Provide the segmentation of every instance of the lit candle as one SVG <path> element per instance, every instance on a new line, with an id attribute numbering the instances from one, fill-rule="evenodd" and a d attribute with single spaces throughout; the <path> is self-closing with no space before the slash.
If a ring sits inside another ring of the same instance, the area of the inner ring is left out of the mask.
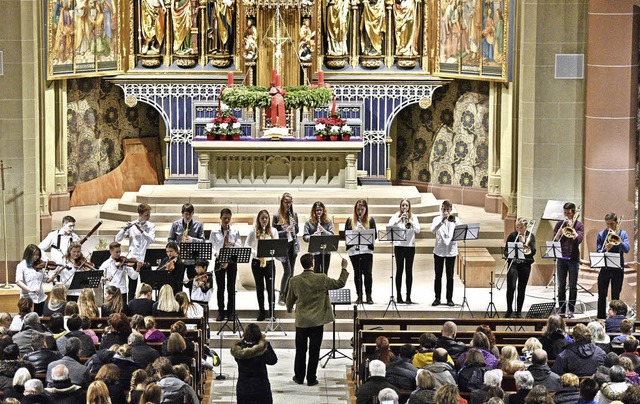
<path id="1" fill-rule="evenodd" d="M 281 76 L 280 74 L 276 74 L 275 83 L 276 87 L 280 87 L 281 85 Z"/>
<path id="2" fill-rule="evenodd" d="M 227 75 L 228 81 L 228 85 L 231 86 L 234 84 L 234 73 L 232 72 L 228 72 L 228 77 Z"/>
<path id="3" fill-rule="evenodd" d="M 324 72 L 321 70 L 319 70 L 318 73 L 318 84 L 320 85 L 324 84 Z"/>

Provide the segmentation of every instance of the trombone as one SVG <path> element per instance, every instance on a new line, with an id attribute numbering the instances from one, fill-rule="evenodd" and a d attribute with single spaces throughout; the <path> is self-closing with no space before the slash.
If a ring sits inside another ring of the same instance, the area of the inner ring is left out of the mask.
<path id="1" fill-rule="evenodd" d="M 532 251 L 530 245 L 531 238 L 534 226 L 535 226 L 536 222 L 536 220 L 531 220 L 530 223 L 529 221 L 525 230 L 524 235 L 527 235 L 526 238 L 523 243 L 523 252 L 525 256 L 530 255 Z M 528 236 L 527 234 L 528 231 Z"/>
<path id="2" fill-rule="evenodd" d="M 621 216 L 617 224 L 616 229 L 615 231 L 614 231 L 610 229 L 606 239 L 605 244 L 611 244 L 614 246 L 620 245 L 622 241 L 620 236 L 619 235 L 621 224 L 623 220 L 624 216 Z"/>
<path id="3" fill-rule="evenodd" d="M 563 236 L 570 239 L 575 239 L 578 235 L 574 227 L 575 222 L 577 221 L 580 215 L 581 209 L 581 204 L 577 209 L 572 220 L 565 219 L 562 226 L 558 230 L 553 239 L 555 241 L 559 241 Z M 568 226 L 563 225 L 568 222 Z"/>
<path id="4" fill-rule="evenodd" d="M 523 235 L 518 234 L 514 241 L 517 242 L 523 241 L 523 252 L 525 256 L 531 254 L 532 250 L 529 244 L 531 240 L 532 233 L 536 222 L 535 220 L 530 220 L 532 221 L 528 221 Z M 505 262 L 502 269 L 500 274 L 501 278 L 496 285 L 497 290 L 501 290 L 507 277 L 508 272 L 510 269 L 515 259 L 509 259 L 505 258 Z M 526 238 L 523 236 L 527 235 Z M 506 252 L 506 246 L 505 249 Z"/>

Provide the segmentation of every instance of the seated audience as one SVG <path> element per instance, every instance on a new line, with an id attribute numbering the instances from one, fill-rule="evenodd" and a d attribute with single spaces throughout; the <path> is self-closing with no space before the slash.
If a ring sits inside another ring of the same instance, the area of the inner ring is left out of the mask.
<path id="1" fill-rule="evenodd" d="M 184 354 L 189 356 L 194 357 L 195 348 L 193 342 L 186 338 L 187 330 L 185 323 L 182 321 L 174 322 L 170 328 L 171 333 L 177 333 L 181 335 L 185 341 L 186 347 Z M 162 347 L 162 355 L 166 356 L 170 354 L 169 353 L 167 348 L 168 340 L 164 340 Z"/>
<path id="2" fill-rule="evenodd" d="M 133 374 L 129 385 L 130 389 L 128 398 L 128 402 L 136 404 L 140 402 L 140 398 L 142 395 L 148 383 L 148 379 L 149 377 L 146 371 L 142 369 L 137 369 Z"/>
<path id="3" fill-rule="evenodd" d="M 54 313 L 59 313 L 64 314 L 64 310 L 67 303 L 67 297 L 66 288 L 64 284 L 55 284 L 50 292 L 50 296 L 45 304 L 43 310 L 43 317 L 50 317 Z"/>
<path id="4" fill-rule="evenodd" d="M 491 353 L 490 348 L 490 343 L 488 338 L 485 333 L 477 331 L 474 335 L 471 341 L 470 349 L 475 349 L 481 352 L 483 355 L 487 370 L 488 369 L 495 369 L 498 364 L 498 359 Z M 465 362 L 468 352 L 468 351 L 461 354 L 458 359 L 458 365 L 461 366 Z"/>
<path id="5" fill-rule="evenodd" d="M 49 331 L 53 336 L 56 340 L 62 337 L 68 332 L 65 327 L 65 319 L 63 314 L 57 313 L 53 313 L 47 325 Z M 72 303 L 71 301 L 67 303 Z"/>
<path id="6" fill-rule="evenodd" d="M 538 349 L 542 349 L 542 345 L 538 338 L 534 337 L 530 337 L 526 341 L 521 353 L 521 360 L 527 368 L 531 363 L 531 357 L 534 350 Z"/>
<path id="7" fill-rule="evenodd" d="M 144 369 L 160 356 L 160 353 L 155 349 L 149 346 L 144 340 L 143 335 L 138 332 L 134 331 L 128 336 L 128 343 L 131 348 L 132 358 L 133 360 L 139 368 Z"/>
<path id="8" fill-rule="evenodd" d="M 525 404 L 553 404 L 553 400 L 550 396 L 546 388 L 542 385 L 534 386 L 525 399 Z"/>
<path id="9" fill-rule="evenodd" d="M 555 392 L 561 388 L 560 376 L 552 372 L 547 363 L 547 353 L 542 349 L 533 351 L 532 357 L 532 363 L 527 370 L 531 373 L 534 379 L 534 385 L 544 385 L 549 392 Z"/>
<path id="10" fill-rule="evenodd" d="M 146 328 L 144 320 L 144 317 L 138 314 L 135 314 L 130 317 L 129 316 L 130 327 L 132 330 L 138 332 L 142 334 L 146 333 Z"/>
<path id="11" fill-rule="evenodd" d="M 609 304 L 609 308 L 606 321 L 605 319 L 605 328 L 607 333 L 616 333 L 620 332 L 620 324 L 626 317 L 628 309 L 626 303 L 621 300 L 611 300 Z"/>
<path id="12" fill-rule="evenodd" d="M 56 340 L 57 350 L 64 355 L 68 338 L 75 337 L 81 340 L 82 346 L 80 353 L 80 357 L 89 357 L 96 353 L 96 351 L 94 343 L 90 336 L 89 336 L 81 330 L 82 320 L 79 315 L 73 314 L 67 321 L 67 327 L 69 332 Z"/>
<path id="13" fill-rule="evenodd" d="M 626 380 L 628 384 L 635 385 L 640 385 L 640 378 L 636 372 L 630 359 L 625 357 L 619 359 L 619 365 L 625 369 L 626 373 Z"/>
<path id="14" fill-rule="evenodd" d="M 87 391 L 86 396 L 86 403 L 97 404 L 109 404 L 122 402 L 124 401 L 114 401 L 113 397 L 111 397 L 107 384 L 102 380 L 97 379 L 91 383 Z"/>
<path id="15" fill-rule="evenodd" d="M 154 317 L 150 316 L 144 317 L 146 331 L 144 335 L 145 337 L 145 341 L 150 342 L 163 342 L 166 340 L 166 336 L 160 331 L 156 329 L 156 323 Z"/>
<path id="16" fill-rule="evenodd" d="M 10 328 L 12 321 L 12 317 L 9 313 L 5 312 L 0 312 L 0 335 L 8 335 L 10 332 Z"/>
<path id="17" fill-rule="evenodd" d="M 516 387 L 516 393 L 512 393 L 508 395 L 508 404 L 524 404 L 526 397 L 533 387 L 534 385 L 534 380 L 532 374 L 528 371 L 517 371 L 514 375 L 514 379 Z"/>
<path id="18" fill-rule="evenodd" d="M 12 383 L 12 387 L 5 389 L 2 394 L 5 399 L 10 398 L 15 398 L 19 400 L 23 399 L 25 387 L 24 386 L 25 383 L 32 378 L 31 374 L 27 368 L 19 368 L 16 372 L 13 379 Z"/>
<path id="19" fill-rule="evenodd" d="M 32 336 L 31 344 L 34 350 L 23 357 L 23 360 L 29 362 L 34 366 L 37 373 L 45 373 L 49 364 L 57 360 L 61 359 L 62 355 L 56 350 L 49 349 L 47 338 L 45 338 L 45 334 L 35 333 Z M 53 338 L 49 340 L 56 342 Z M 55 343 L 54 344 L 53 343 L 55 349 Z"/>
<path id="20" fill-rule="evenodd" d="M 171 285 L 165 284 L 160 290 L 158 297 L 158 301 L 152 305 L 152 315 L 155 317 L 182 317 L 179 304 L 175 299 Z"/>
<path id="21" fill-rule="evenodd" d="M 160 357 L 154 361 L 153 368 L 158 379 L 157 384 L 161 387 L 162 393 L 162 401 L 168 403 L 172 402 L 181 403 L 192 403 L 199 404 L 199 400 L 194 390 L 187 384 L 175 376 L 171 363 L 166 357 Z"/>
<path id="22" fill-rule="evenodd" d="M 81 342 L 77 337 L 72 337 L 67 342 L 65 355 L 59 360 L 50 363 L 47 368 L 46 379 L 48 384 L 55 380 L 52 371 L 59 365 L 64 365 L 65 371 L 72 384 L 82 387 L 87 386 L 91 381 L 89 370 L 86 366 L 80 363 L 79 354 L 81 347 Z"/>
<path id="23" fill-rule="evenodd" d="M 48 397 L 44 391 L 44 387 L 42 381 L 35 379 L 31 379 L 26 381 L 24 385 L 24 395 L 21 401 L 21 404 L 49 404 L 50 402 Z"/>
<path id="24" fill-rule="evenodd" d="M 460 397 L 458 387 L 454 384 L 444 384 L 436 390 L 436 393 L 434 398 L 434 402 L 438 404 L 467 404 L 467 400 Z"/>
<path id="25" fill-rule="evenodd" d="M 32 351 L 31 343 L 32 335 L 35 333 L 44 333 L 45 329 L 40 322 L 39 316 L 34 312 L 27 314 L 24 318 L 23 326 L 21 331 L 13 335 L 12 339 L 15 344 L 18 345 L 21 355 L 25 354 Z"/>
<path id="26" fill-rule="evenodd" d="M 159 404 L 163 403 L 163 392 L 162 388 L 158 385 L 154 383 L 149 383 L 146 387 L 141 397 L 140 403 L 150 404 L 148 403 L 155 404 Z"/>
<path id="27" fill-rule="evenodd" d="M 597 382 L 590 378 L 586 378 L 581 381 L 580 386 L 580 399 L 578 400 L 578 404 L 597 404 L 594 400 L 596 395 L 599 391 L 599 387 Z"/>
<path id="28" fill-rule="evenodd" d="M 404 344 L 400 349 L 399 356 L 396 360 L 387 365 L 385 378 L 399 390 L 414 390 L 416 387 L 416 382 L 417 368 L 412 363 L 412 358 L 416 351 L 414 346 L 410 344 Z"/>
<path id="29" fill-rule="evenodd" d="M 433 363 L 422 368 L 429 371 L 433 375 L 435 383 L 434 389 L 437 389 L 444 384 L 450 383 L 453 384 L 457 384 L 457 374 L 451 363 L 447 361 L 450 357 L 445 349 L 441 348 L 436 348 L 433 353 Z"/>
<path id="30" fill-rule="evenodd" d="M 192 360 L 193 356 L 187 353 L 186 341 L 180 334 L 176 332 L 172 332 L 169 337 L 167 341 L 166 347 L 168 355 L 165 356 L 170 360 L 173 365 L 184 364 L 190 367 Z"/>
<path id="31" fill-rule="evenodd" d="M 202 305 L 191 302 L 186 292 L 180 291 L 175 296 L 176 301 L 179 303 L 180 307 L 181 316 L 187 318 L 202 318 L 204 314 L 204 309 Z"/>
<path id="32" fill-rule="evenodd" d="M 395 354 L 390 350 L 390 346 L 389 341 L 385 336 L 378 336 L 375 341 L 376 345 L 376 349 L 374 353 L 369 356 L 360 367 L 360 379 L 364 381 L 367 377 L 368 367 L 368 363 L 373 360 L 380 360 L 386 365 L 396 360 Z"/>
<path id="33" fill-rule="evenodd" d="M 92 339 L 94 345 L 99 343 L 99 340 L 95 332 L 91 328 L 91 322 L 90 318 L 85 316 L 81 316 L 81 330 Z"/>
<path id="34" fill-rule="evenodd" d="M 387 381 L 385 377 L 386 371 L 386 366 L 381 360 L 372 360 L 369 364 L 369 377 L 358 389 L 356 393 L 356 404 L 368 404 L 373 402 L 374 397 L 377 397 L 380 391 L 386 388 L 390 388 L 397 392 L 397 388 Z"/>
<path id="35" fill-rule="evenodd" d="M 500 353 L 498 348 L 496 345 L 496 340 L 492 330 L 491 329 L 488 325 L 481 325 L 477 327 L 476 332 L 481 332 L 486 335 L 489 341 L 490 346 L 489 351 L 497 358 L 499 357 Z"/>
<path id="36" fill-rule="evenodd" d="M 600 388 L 600 390 L 596 395 L 594 400 L 600 404 L 607 404 L 617 400 L 621 400 L 623 393 L 630 386 L 626 381 L 626 371 L 620 365 L 614 365 L 610 371 L 611 382 L 603 384 Z"/>
<path id="37" fill-rule="evenodd" d="M 23 322 L 24 318 L 28 313 L 33 312 L 33 308 L 34 304 L 32 299 L 29 297 L 20 297 L 17 303 L 18 311 L 18 315 L 14 316 L 10 325 L 10 331 L 14 332 L 18 332 L 22 330 Z"/>
<path id="38" fill-rule="evenodd" d="M 112 403 L 126 403 L 126 391 L 128 384 L 123 386 L 120 382 L 120 370 L 118 366 L 112 363 L 103 365 L 95 376 L 94 380 L 103 382 L 107 391 L 107 395 L 111 400 Z"/>
<path id="39" fill-rule="evenodd" d="M 504 403 L 505 394 L 503 390 L 500 386 L 491 386 L 487 389 L 486 394 L 486 398 L 484 402 L 482 403 L 487 403 L 491 402 L 496 403 Z"/>
<path id="40" fill-rule="evenodd" d="M 638 353 L 638 340 L 634 336 L 630 336 L 624 341 L 623 345 L 624 353 L 619 355 L 622 357 L 627 357 L 632 361 L 633 365 L 636 370 L 640 368 L 640 353 Z"/>
<path id="41" fill-rule="evenodd" d="M 100 345 L 100 350 L 107 349 L 115 344 L 121 345 L 126 343 L 131 330 L 127 316 L 121 312 L 110 314 L 108 321 L 108 331 L 103 336 Z"/>
<path id="42" fill-rule="evenodd" d="M 97 306 L 96 300 L 95 293 L 92 288 L 84 288 L 81 293 L 78 302 L 79 316 L 84 317 L 93 318 L 102 316 Z M 108 316 L 102 315 L 103 318 Z"/>
<path id="43" fill-rule="evenodd" d="M 419 346 L 414 356 L 412 361 L 413 365 L 417 368 L 422 368 L 427 365 L 433 363 L 433 352 L 436 347 L 437 341 L 437 337 L 432 333 L 423 333 L 419 339 Z"/>
<path id="44" fill-rule="evenodd" d="M 112 362 L 117 350 L 118 350 L 121 345 L 115 344 L 107 349 L 100 350 L 87 361 L 85 365 L 89 368 L 90 373 L 93 374 L 97 373 L 102 366 L 107 363 L 112 363 Z"/>
<path id="45" fill-rule="evenodd" d="M 554 404 L 571 404 L 575 403 L 579 400 L 580 396 L 579 389 L 579 378 L 575 375 L 571 373 L 566 373 L 561 376 L 561 382 L 562 386 L 561 389 L 556 392 L 553 397 Z"/>
<path id="46" fill-rule="evenodd" d="M 487 370 L 485 360 L 482 352 L 476 348 L 472 348 L 468 353 L 462 366 L 458 373 L 458 386 L 461 392 L 468 392 L 480 388 L 484 381 L 484 374 Z M 479 333 L 485 338 L 484 334 Z"/>
<path id="47" fill-rule="evenodd" d="M 47 377 L 49 380 L 49 373 L 51 378 L 48 382 L 48 386 L 45 390 L 50 401 L 57 404 L 76 404 L 86 402 L 86 392 L 81 385 L 72 382 L 70 375 L 70 370 L 63 364 L 57 364 L 50 369 Z M 77 345 L 79 351 L 80 343 L 78 339 Z"/>
<path id="48" fill-rule="evenodd" d="M 467 351 L 466 345 L 462 342 L 458 341 L 455 339 L 457 332 L 457 327 L 455 323 L 451 321 L 446 321 L 442 327 L 441 336 L 438 338 L 436 346 L 439 347 L 444 348 L 453 359 L 457 361 L 459 357 L 462 353 Z"/>
<path id="49" fill-rule="evenodd" d="M 17 372 L 20 368 L 24 368 L 28 369 L 32 377 L 35 377 L 35 369 L 32 364 L 23 360 L 17 360 L 19 353 L 19 351 L 16 344 L 11 344 L 5 348 L 3 352 L 5 359 L 0 361 L 0 390 L 4 390 L 10 388 L 13 384 L 13 380 Z"/>
<path id="50" fill-rule="evenodd" d="M 605 357 L 604 364 L 598 367 L 594 375 L 593 374 L 593 379 L 597 382 L 599 386 L 606 382 L 610 382 L 609 372 L 611 367 L 615 365 L 619 365 L 621 358 L 613 352 L 609 352 Z"/>
<path id="51" fill-rule="evenodd" d="M 416 376 L 416 383 L 417 387 L 411 394 L 406 404 L 429 404 L 434 403 L 434 399 L 436 388 L 435 383 L 435 379 L 430 371 L 422 369 L 419 369 Z"/>
<path id="52" fill-rule="evenodd" d="M 379 403 L 383 403 L 388 404 L 386 403 L 395 404 L 399 404 L 399 398 L 398 393 L 394 390 L 390 388 L 386 388 L 381 390 L 378 394 L 377 398 Z"/>
<path id="53" fill-rule="evenodd" d="M 627 337 L 632 335 L 634 327 L 633 321 L 625 318 L 625 319 L 621 321 L 619 326 L 621 335 L 616 335 L 611 342 L 612 345 L 618 345 L 623 344 Z"/>
<path id="54" fill-rule="evenodd" d="M 548 319 L 546 328 L 540 340 L 549 360 L 555 360 L 557 356 L 563 349 L 567 345 L 571 342 L 571 338 L 566 335 L 565 330 L 566 326 L 563 318 L 556 314 L 553 314 Z"/>
<path id="55" fill-rule="evenodd" d="M 126 313 L 128 316 L 132 316 L 136 314 L 143 316 L 148 316 L 152 315 L 152 309 L 154 302 L 152 299 L 152 294 L 153 290 L 151 286 L 145 283 L 142 283 L 138 292 L 135 299 L 130 300 L 128 303 L 128 308 Z"/>
<path id="56" fill-rule="evenodd" d="M 603 365 L 606 354 L 602 349 L 593 344 L 591 334 L 584 324 L 578 324 L 574 327 L 572 335 L 574 342 L 568 345 L 563 351 L 559 353 L 553 366 L 552 371 L 559 375 L 566 373 L 572 373 L 578 376 L 592 376 L 596 371 L 598 366 Z"/>
<path id="57" fill-rule="evenodd" d="M 472 389 L 469 402 L 471 404 L 480 404 L 484 403 L 487 399 L 492 397 L 495 395 L 489 395 L 488 392 L 491 387 L 499 387 L 502 382 L 503 374 L 502 370 L 498 369 L 494 369 L 485 371 L 483 378 L 483 384 L 477 389 Z M 502 398 L 505 396 L 502 394 Z"/>
<path id="58" fill-rule="evenodd" d="M 132 375 L 134 371 L 139 369 L 139 367 L 133 360 L 131 354 L 131 347 L 127 344 L 123 344 L 118 347 L 115 354 L 112 359 L 112 363 L 117 366 L 120 370 L 120 384 L 126 388 L 130 382 Z"/>
<path id="59" fill-rule="evenodd" d="M 590 332 L 592 336 L 592 340 L 595 345 L 599 347 L 606 353 L 611 351 L 610 337 L 606 333 L 603 324 L 599 321 L 592 321 L 587 324 L 587 327 Z"/>
<path id="60" fill-rule="evenodd" d="M 622 402 L 625 404 L 640 404 L 640 387 L 636 386 L 629 386 L 625 392 L 622 396 Z M 578 403 L 581 404 L 583 403 Z"/>
<path id="61" fill-rule="evenodd" d="M 125 302 L 124 302 L 121 290 L 117 286 L 110 285 L 105 288 L 105 303 L 101 307 L 101 317 L 109 317 L 113 314 L 120 313 L 124 314 L 129 310 Z"/>

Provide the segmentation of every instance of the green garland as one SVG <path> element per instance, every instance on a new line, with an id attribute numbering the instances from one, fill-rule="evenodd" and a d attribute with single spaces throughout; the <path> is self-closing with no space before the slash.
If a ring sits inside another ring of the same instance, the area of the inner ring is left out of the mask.
<path id="1" fill-rule="evenodd" d="M 222 92 L 221 101 L 230 107 L 235 108 L 268 108 L 271 104 L 271 98 L 268 88 L 257 86 L 236 86 L 227 88 Z M 286 94 L 284 98 L 286 109 L 299 109 L 305 107 L 314 108 L 327 105 L 333 100 L 333 93 L 329 88 L 323 87 L 318 87 L 310 89 L 306 86 L 292 86 L 288 87 L 284 87 Z"/>

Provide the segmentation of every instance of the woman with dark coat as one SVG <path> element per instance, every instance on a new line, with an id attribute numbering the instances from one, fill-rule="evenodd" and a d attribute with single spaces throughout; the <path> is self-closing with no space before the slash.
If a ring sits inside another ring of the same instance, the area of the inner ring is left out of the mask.
<path id="1" fill-rule="evenodd" d="M 461 392 L 469 392 L 481 388 L 484 382 L 484 374 L 487 370 L 485 359 L 482 351 L 476 348 L 471 348 L 467 353 L 465 360 L 462 364 L 462 367 L 458 373 L 458 387 Z"/>
<path id="2" fill-rule="evenodd" d="M 269 342 L 263 336 L 258 325 L 252 323 L 247 326 L 242 340 L 235 343 L 231 349 L 231 354 L 237 362 L 239 375 L 236 390 L 238 404 L 253 403 L 260 403 L 269 404 L 273 402 L 270 384 L 266 365 L 273 365 L 277 363 L 277 357 Z"/>
<path id="3" fill-rule="evenodd" d="M 561 377 L 562 388 L 556 392 L 553 398 L 555 404 L 570 404 L 578 402 L 580 398 L 579 384 L 580 382 L 579 378 L 575 374 L 569 373 L 564 373 Z"/>
<path id="4" fill-rule="evenodd" d="M 118 313 L 112 313 L 108 319 L 108 332 L 104 334 L 101 342 L 99 348 L 101 350 L 110 348 L 113 345 L 119 345 L 126 344 L 128 337 L 131 332 L 131 328 L 127 317 L 124 313 L 120 312 Z"/>
<path id="5" fill-rule="evenodd" d="M 565 321 L 558 315 L 553 315 L 548 318 L 546 330 L 545 331 L 540 339 L 544 350 L 547 352 L 548 360 L 555 360 L 557 356 L 563 349 L 567 345 L 572 341 L 565 333 Z"/>

